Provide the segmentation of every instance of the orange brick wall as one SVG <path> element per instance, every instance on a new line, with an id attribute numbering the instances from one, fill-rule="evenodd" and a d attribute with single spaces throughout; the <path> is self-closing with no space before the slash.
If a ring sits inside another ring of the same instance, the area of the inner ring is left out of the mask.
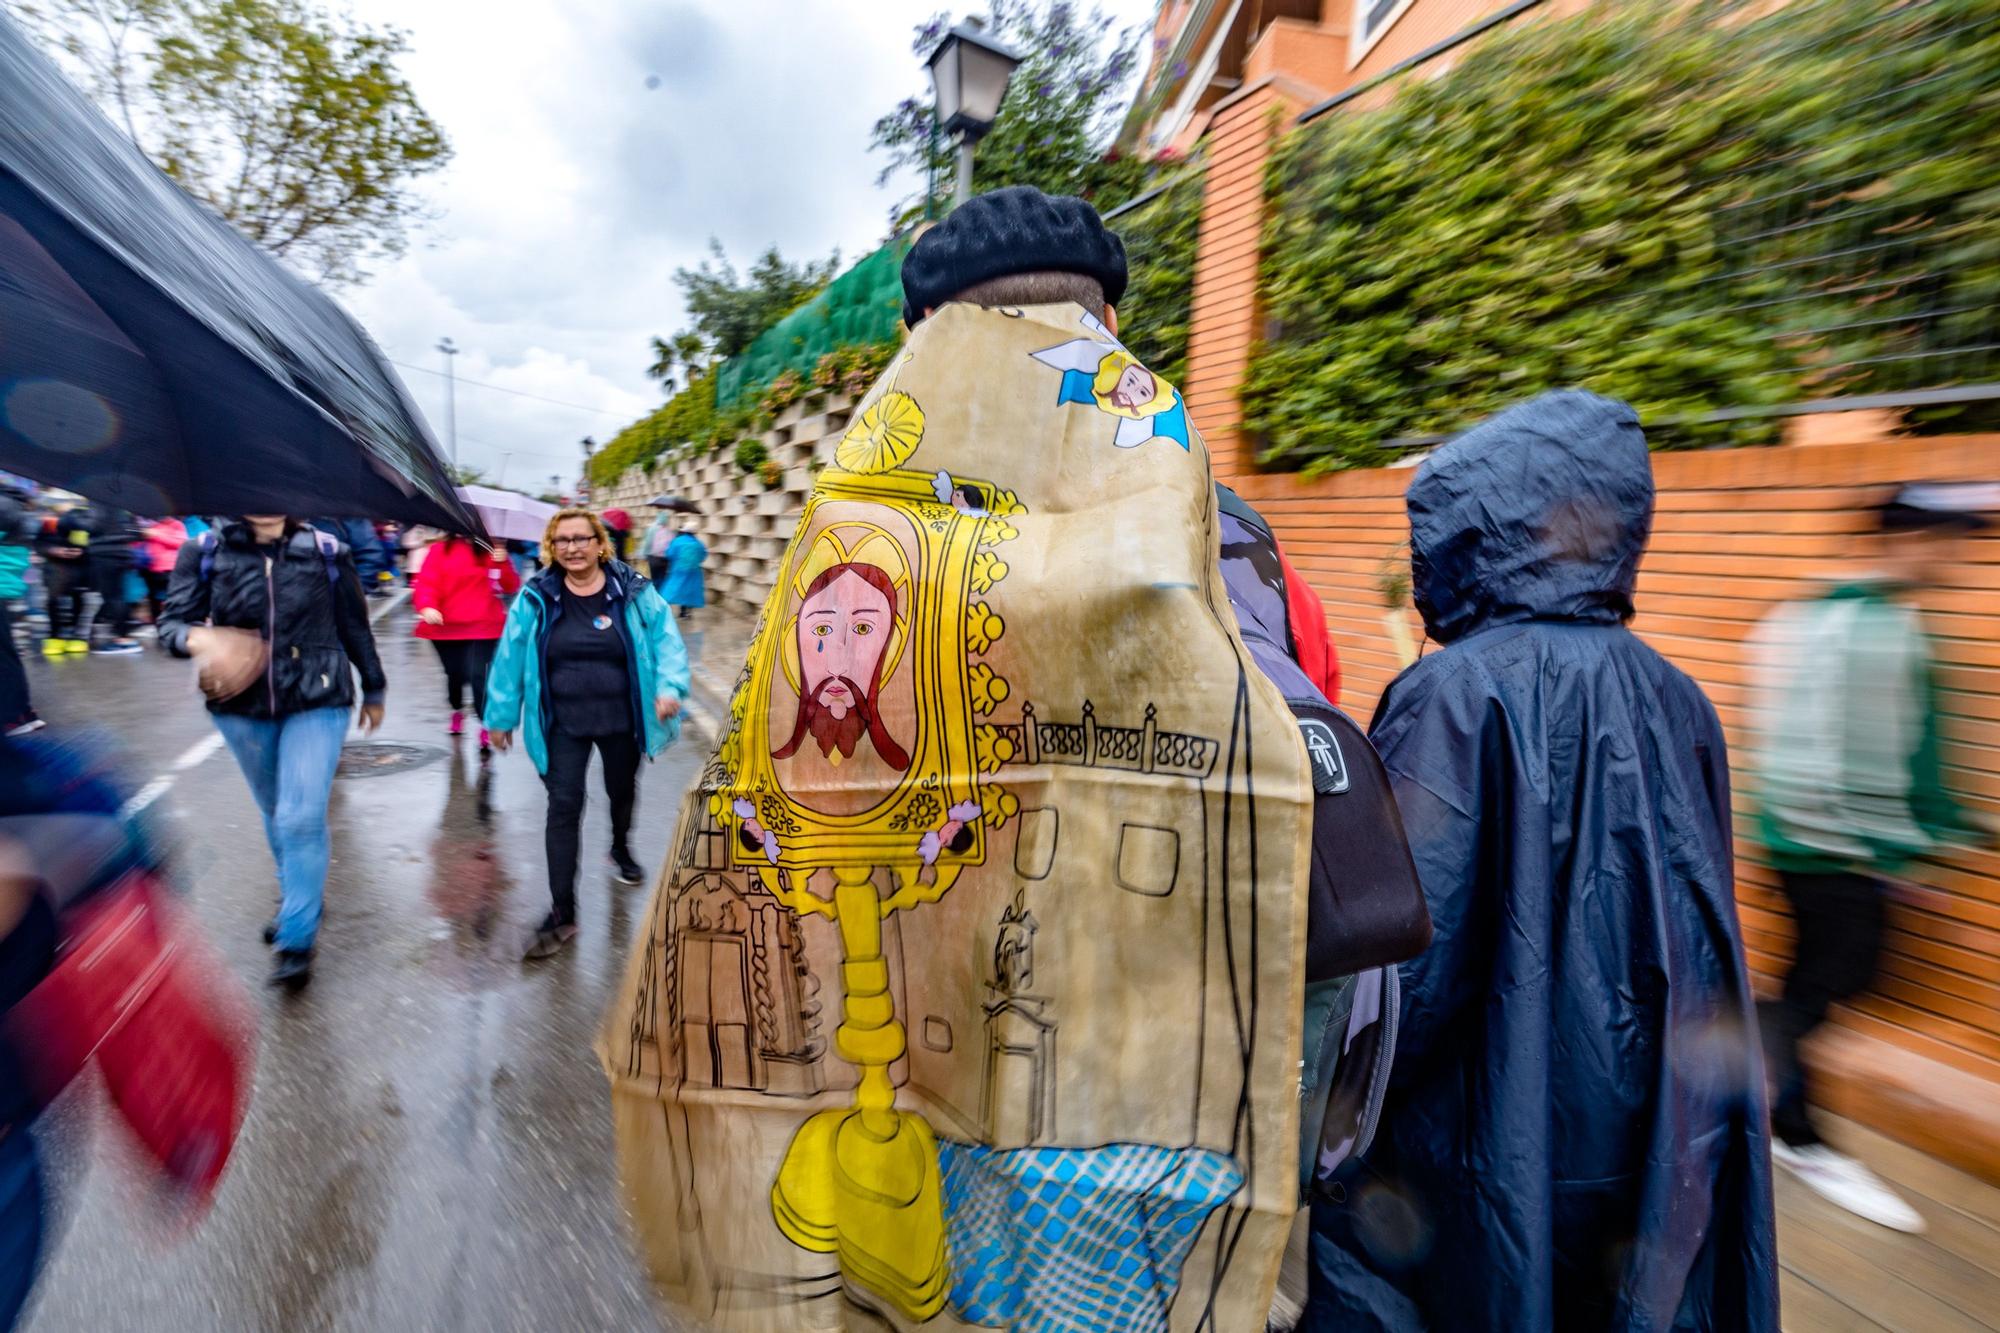
<path id="1" fill-rule="evenodd" d="M 1222 476 L 1269 516 L 1292 558 L 1322 596 L 1343 663 L 1344 707 L 1364 721 L 1401 664 L 1378 586 L 1403 561 L 1405 468 L 1349 473 L 1317 481 L 1255 473 L 1254 443 L 1241 434 L 1238 392 L 1262 324 L 1256 287 L 1265 171 L 1276 136 L 1291 130 L 1297 110 L 1385 68 L 1501 7 L 1505 0 L 1419 0 L 1337 88 L 1314 87 L 1276 58 L 1290 33 L 1278 32 L 1250 64 L 1264 73 L 1215 108 L 1204 142 L 1208 163 L 1184 395 Z M 1639 631 L 1696 679 L 1716 704 L 1734 743 L 1743 734 L 1744 637 L 1771 605 L 1804 594 L 1818 576 L 1838 570 L 1842 551 L 1880 484 L 1904 478 L 2000 478 L 2000 437 L 1951 441 L 1885 441 L 1882 420 L 1849 413 L 1786 434 L 1811 446 L 1655 456 L 1660 515 L 1641 577 Z M 2000 1181 L 2000 853 L 1979 850 L 1921 867 L 1893 906 L 1891 940 L 1881 986 L 1839 1014 L 1840 1030 L 1811 1057 L 1827 1075 L 1824 1092 L 1844 1112 Z M 1995 536 L 1931 599 L 1946 668 L 1949 756 L 1965 791 L 1990 815 L 2000 808 L 2000 541 Z M 1740 839 L 1739 897 L 1752 972 L 1767 990 L 1789 952 L 1789 921 L 1753 841 Z M 1324 29 L 1345 28 L 1347 0 L 1329 0 Z M 1536 16 L 1576 11 L 1588 0 L 1552 0 Z M 1422 635 L 1413 612 L 1402 613 L 1406 634 Z"/>
<path id="2" fill-rule="evenodd" d="M 1746 680 L 1743 639 L 1771 606 L 1807 594 L 1821 578 L 1841 572 L 1850 538 L 1884 483 L 1907 479 L 1992 479 L 2000 476 L 2000 437 L 1655 455 L 1660 510 L 1640 579 L 1637 631 L 1698 681 L 1719 710 L 1734 747 L 1743 738 Z M 2000 852 L 1970 851 L 1917 869 L 1893 908 L 1890 950 L 1880 986 L 1841 1014 L 1839 1022 L 1967 1073 L 2000 1082 Z M 1365 721 L 1399 664 L 1378 585 L 1383 570 L 1403 563 L 1407 525 L 1400 499 L 1413 471 L 1384 468 L 1305 483 L 1294 477 L 1235 475 L 1230 482 L 1271 520 L 1291 558 L 1322 595 L 1343 665 L 1343 707 Z M 1970 557 L 1927 602 L 1945 668 L 1948 754 L 1959 789 L 1990 817 L 2000 811 L 2000 535 L 1976 541 Z M 1742 837 L 1738 890 L 1751 965 L 1766 987 L 1788 954 L 1790 925 L 1754 841 Z M 1405 620 L 1421 636 L 1414 611 Z"/>
<path id="3" fill-rule="evenodd" d="M 1347 36 L 1345 27 L 1312 23 L 1302 19 L 1278 19 L 1269 24 L 1246 59 L 1245 78 L 1249 82 L 1274 73 L 1287 74 L 1310 86 L 1323 98 L 1327 90 L 1340 88 L 1349 81 Z"/>
<path id="4" fill-rule="evenodd" d="M 1199 414 L 1205 437 L 1220 467 L 1249 466 L 1238 433 L 1238 390 L 1247 369 L 1251 345 L 1259 334 L 1256 293 L 1265 171 L 1274 137 L 1294 118 L 1308 91 L 1268 77 L 1219 104 L 1209 125 L 1202 217 L 1195 268 L 1187 370 L 1182 390 L 1191 410 Z"/>

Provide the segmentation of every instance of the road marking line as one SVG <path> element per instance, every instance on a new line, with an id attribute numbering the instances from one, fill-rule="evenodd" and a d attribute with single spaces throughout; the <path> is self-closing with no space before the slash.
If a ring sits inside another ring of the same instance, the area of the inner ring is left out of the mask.
<path id="1" fill-rule="evenodd" d="M 201 763 L 221 748 L 224 742 L 220 733 L 213 733 L 189 748 L 170 765 L 170 771 L 177 773 L 185 771 Z"/>
<path id="2" fill-rule="evenodd" d="M 120 815 L 125 818 L 131 818 L 151 805 L 172 786 L 172 779 L 167 777 L 158 778 L 144 786 L 121 807 Z"/>
<path id="3" fill-rule="evenodd" d="M 409 588 L 399 586 L 390 596 L 380 602 L 370 610 L 369 619 L 371 626 L 376 623 L 391 610 L 409 596 Z"/>
<path id="4" fill-rule="evenodd" d="M 169 764 L 167 773 L 146 784 L 121 807 L 121 816 L 128 818 L 136 815 L 154 803 L 172 787 L 176 775 L 194 768 L 220 750 L 224 743 L 220 733 L 212 733 L 190 747 Z"/>

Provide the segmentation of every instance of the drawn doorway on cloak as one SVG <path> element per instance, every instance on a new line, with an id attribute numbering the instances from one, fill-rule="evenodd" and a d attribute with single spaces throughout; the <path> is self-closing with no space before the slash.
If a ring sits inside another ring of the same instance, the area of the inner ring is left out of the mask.
<path id="1" fill-rule="evenodd" d="M 747 937 L 739 934 L 690 933 L 683 937 L 686 958 L 681 975 L 681 1003 L 687 1080 L 691 1085 L 724 1088 L 753 1088 L 753 1076 Z"/>

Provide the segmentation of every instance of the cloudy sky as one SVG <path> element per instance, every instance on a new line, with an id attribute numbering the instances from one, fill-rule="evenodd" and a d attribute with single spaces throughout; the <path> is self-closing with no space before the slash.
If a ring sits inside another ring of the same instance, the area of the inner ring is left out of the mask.
<path id="1" fill-rule="evenodd" d="M 408 30 L 413 48 L 404 69 L 427 108 L 449 132 L 457 155 L 423 190 L 442 215 L 416 238 L 409 254 L 341 297 L 371 330 L 444 440 L 444 389 L 435 343 L 448 334 L 457 344 L 459 458 L 512 485 L 540 490 L 557 474 L 569 488 L 582 461 L 578 441 L 587 433 L 601 441 L 662 399 L 644 373 L 649 336 L 676 332 L 684 322 L 674 269 L 700 261 L 713 235 L 741 266 L 773 241 L 791 258 L 822 255 L 837 246 L 846 261 L 864 256 L 882 240 L 891 203 L 910 192 L 912 182 L 874 185 L 881 162 L 866 151 L 872 120 L 903 97 L 927 92 L 926 74 L 908 50 L 913 26 L 936 9 L 935 0 L 517 0 L 503 7 L 472 0 L 351 0 L 359 18 Z M 1122 22 L 1149 22 L 1153 0 L 1106 0 L 1105 9 Z"/>

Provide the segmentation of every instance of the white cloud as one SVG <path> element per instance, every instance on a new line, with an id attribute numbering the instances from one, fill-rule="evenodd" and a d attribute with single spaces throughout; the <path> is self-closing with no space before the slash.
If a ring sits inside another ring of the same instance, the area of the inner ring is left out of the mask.
<path id="1" fill-rule="evenodd" d="M 551 473 L 573 480 L 584 434 L 602 440 L 661 399 L 643 373 L 649 337 L 682 328 L 683 309 L 673 270 L 699 262 L 713 234 L 740 264 L 774 242 L 791 258 L 817 257 L 836 247 L 851 261 L 881 242 L 890 208 L 910 187 L 875 188 L 881 162 L 866 151 L 872 121 L 903 97 L 926 93 L 926 75 L 908 49 L 912 28 L 938 7 L 930 0 L 717 0 L 578 4 L 525 0 L 499 7 L 462 0 L 352 0 L 359 18 L 408 30 L 413 48 L 403 67 L 425 105 L 450 134 L 457 156 L 424 190 L 442 216 L 404 256 L 343 297 L 394 361 L 439 369 L 434 343 L 447 334 L 457 343 L 459 457 L 515 484 L 545 485 Z M 402 370 L 413 397 L 444 439 L 443 380 L 435 374 Z M 1128 23 L 1150 21 L 1150 0 L 1112 0 L 1106 8 Z"/>

